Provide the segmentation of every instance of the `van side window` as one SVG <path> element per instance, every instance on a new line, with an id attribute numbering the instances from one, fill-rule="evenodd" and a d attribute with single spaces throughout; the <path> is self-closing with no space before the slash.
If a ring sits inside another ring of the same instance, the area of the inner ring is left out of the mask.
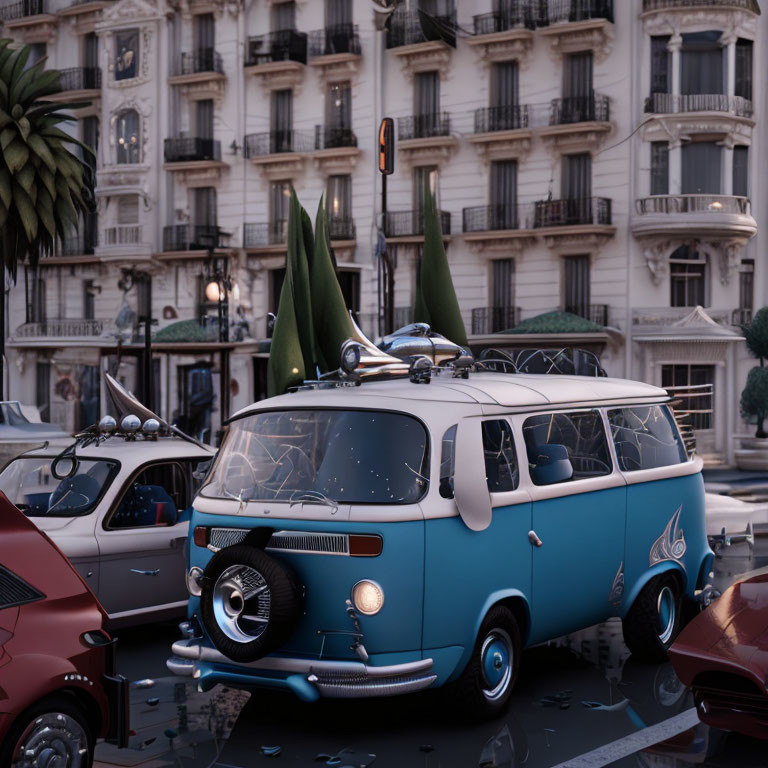
<path id="1" fill-rule="evenodd" d="M 530 467 L 536 467 L 541 454 L 540 447 L 547 445 L 564 446 L 573 469 L 571 480 L 576 480 L 602 476 L 610 474 L 612 467 L 608 445 L 601 417 L 598 411 L 577 412 L 535 415 L 525 420 L 523 427 L 523 433 Z"/>
<path id="2" fill-rule="evenodd" d="M 503 492 L 515 490 L 518 486 L 519 474 L 512 433 L 510 425 L 506 420 L 482 421 L 482 434 L 487 484 L 489 492 Z"/>
<path id="3" fill-rule="evenodd" d="M 442 440 L 439 493 L 442 498 L 450 499 L 454 498 L 453 481 L 455 466 L 455 445 L 457 425 L 453 425 L 444 434 Z"/>
<path id="4" fill-rule="evenodd" d="M 667 406 L 639 406 L 608 411 L 608 417 L 616 449 L 618 463 L 621 471 L 632 471 L 667 466 L 681 463 L 687 461 L 687 454 L 672 416 Z"/>

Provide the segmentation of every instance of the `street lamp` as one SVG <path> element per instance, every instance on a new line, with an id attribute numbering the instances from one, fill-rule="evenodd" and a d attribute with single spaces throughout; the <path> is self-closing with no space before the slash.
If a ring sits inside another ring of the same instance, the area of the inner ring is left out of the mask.
<path id="1" fill-rule="evenodd" d="M 122 277 L 118 282 L 118 286 L 125 294 L 135 286 L 140 285 L 149 286 L 148 294 L 145 298 L 145 314 L 138 314 L 137 323 L 144 323 L 145 332 L 144 337 L 144 374 L 143 378 L 144 400 L 146 406 L 149 410 L 153 410 L 153 373 L 151 339 L 151 327 L 158 322 L 152 316 L 151 275 L 143 271 L 132 268 L 122 270 Z"/>
<path id="2" fill-rule="evenodd" d="M 233 291 L 233 283 L 228 271 L 228 260 L 215 257 L 211 251 L 206 262 L 206 272 L 204 293 L 208 302 L 217 304 L 218 334 L 219 342 L 229 342 L 229 298 L 230 292 L 237 293 L 237 285 Z"/>

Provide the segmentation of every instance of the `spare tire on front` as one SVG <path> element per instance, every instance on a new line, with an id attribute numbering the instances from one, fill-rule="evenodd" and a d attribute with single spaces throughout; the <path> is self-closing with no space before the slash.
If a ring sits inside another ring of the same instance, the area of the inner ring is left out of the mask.
<path id="1" fill-rule="evenodd" d="M 270 556 L 260 549 L 249 545 L 236 545 L 222 550 L 215 554 L 206 568 L 201 597 L 201 617 L 206 630 L 217 649 L 231 660 L 239 662 L 252 662 L 277 649 L 286 642 L 294 630 L 303 612 L 303 594 L 298 578 L 288 564 Z"/>

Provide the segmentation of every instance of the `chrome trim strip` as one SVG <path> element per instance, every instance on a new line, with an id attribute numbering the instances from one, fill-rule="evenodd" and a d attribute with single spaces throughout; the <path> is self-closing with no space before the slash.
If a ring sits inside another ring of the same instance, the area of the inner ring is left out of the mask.
<path id="1" fill-rule="evenodd" d="M 194 661 L 173 656 L 166 660 L 166 666 L 171 673 L 179 676 L 192 677 L 194 670 Z"/>
<path id="2" fill-rule="evenodd" d="M 353 698 L 394 696 L 419 691 L 429 687 L 437 680 L 437 675 L 432 674 L 427 676 L 387 681 L 360 683 L 327 683 L 320 680 L 314 684 L 320 694 L 325 698 L 349 699 Z"/>
<path id="3" fill-rule="evenodd" d="M 306 554 L 318 554 L 342 556 L 349 556 L 349 535 L 337 533 L 294 530 L 280 530 L 273 533 L 264 551 L 278 551 L 287 553 Z M 213 526 L 209 531 L 210 542 L 206 548 L 215 553 L 224 548 L 241 543 L 252 529 Z"/>
<path id="4" fill-rule="evenodd" d="M 296 674 L 337 675 L 341 674 L 362 676 L 366 678 L 399 677 L 429 672 L 433 666 L 432 658 L 395 665 L 379 666 L 366 665 L 361 662 L 308 659 L 289 657 L 266 656 L 253 662 L 244 663 L 234 662 L 214 648 L 201 645 L 199 641 L 179 640 L 172 645 L 172 654 L 181 658 L 257 670 L 261 669 Z"/>

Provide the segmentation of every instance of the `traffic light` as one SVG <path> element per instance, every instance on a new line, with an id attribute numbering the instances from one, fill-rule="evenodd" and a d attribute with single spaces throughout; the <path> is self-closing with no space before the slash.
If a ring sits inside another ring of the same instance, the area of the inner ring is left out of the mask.
<path id="1" fill-rule="evenodd" d="M 392 118 L 387 117 L 382 120 L 379 131 L 379 170 L 384 175 L 391 175 L 394 171 L 394 122 Z"/>

